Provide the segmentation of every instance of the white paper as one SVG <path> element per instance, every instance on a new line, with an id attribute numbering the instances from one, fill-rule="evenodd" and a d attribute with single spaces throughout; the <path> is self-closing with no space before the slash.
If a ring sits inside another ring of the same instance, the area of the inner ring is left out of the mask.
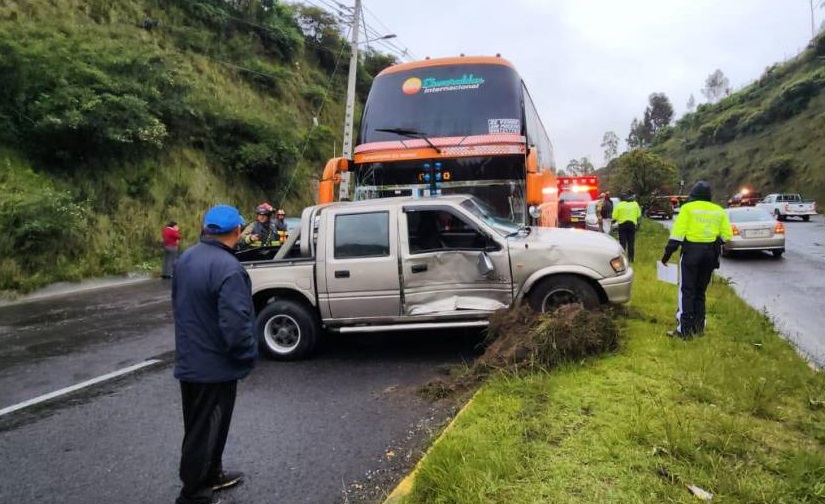
<path id="1" fill-rule="evenodd" d="M 665 266 L 661 261 L 657 261 L 657 278 L 658 280 L 673 284 L 678 284 L 678 265 L 673 263 L 669 263 Z"/>

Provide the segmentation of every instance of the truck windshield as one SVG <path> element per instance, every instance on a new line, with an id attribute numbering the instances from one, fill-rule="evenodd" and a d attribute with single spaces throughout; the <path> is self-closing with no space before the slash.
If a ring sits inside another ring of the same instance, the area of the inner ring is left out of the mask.
<path id="1" fill-rule="evenodd" d="M 517 232 L 520 227 L 510 220 L 496 217 L 494 209 L 484 201 L 474 197 L 471 197 L 461 203 L 461 206 L 472 214 L 492 227 L 499 233 L 504 236 Z"/>

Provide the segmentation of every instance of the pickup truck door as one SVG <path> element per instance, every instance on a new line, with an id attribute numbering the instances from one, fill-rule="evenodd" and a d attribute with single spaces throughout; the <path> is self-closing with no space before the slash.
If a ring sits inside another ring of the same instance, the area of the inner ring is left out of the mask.
<path id="1" fill-rule="evenodd" d="M 513 293 L 508 251 L 504 240 L 490 235 L 466 216 L 447 207 L 442 208 L 428 207 L 424 209 L 412 207 L 405 209 L 406 218 L 401 218 L 401 234 L 403 305 L 404 314 L 410 316 L 422 315 L 453 316 L 460 312 L 477 311 L 490 311 L 509 306 L 513 299 Z M 491 272 L 484 274 L 479 261 L 493 267 Z"/>
<path id="2" fill-rule="evenodd" d="M 324 281 L 319 283 L 319 299 L 321 303 L 327 302 L 331 317 L 335 319 L 354 319 L 396 317 L 400 315 L 400 283 L 398 269 L 397 219 L 387 210 L 376 211 L 334 210 L 325 215 L 327 232 L 332 232 L 333 236 L 325 240 L 324 264 L 318 264 L 319 276 Z"/>

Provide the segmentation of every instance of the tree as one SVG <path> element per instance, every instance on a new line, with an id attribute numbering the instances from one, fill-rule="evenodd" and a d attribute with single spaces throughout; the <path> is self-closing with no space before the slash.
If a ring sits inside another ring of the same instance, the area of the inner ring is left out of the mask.
<path id="1" fill-rule="evenodd" d="M 580 174 L 580 164 L 579 160 L 575 159 L 571 159 L 566 166 L 565 171 L 569 176 L 574 176 Z"/>
<path id="2" fill-rule="evenodd" d="M 588 157 L 582 157 L 579 163 L 579 175 L 590 175 L 595 172 L 595 168 L 591 161 L 590 161 Z"/>
<path id="3" fill-rule="evenodd" d="M 695 108 L 696 108 L 696 102 L 695 98 L 693 94 L 691 94 L 686 104 L 687 112 L 690 113 L 694 112 Z"/>
<path id="4" fill-rule="evenodd" d="M 714 103 L 723 97 L 729 95 L 731 91 L 729 80 L 720 69 L 718 69 L 708 76 L 705 82 L 705 86 L 701 92 L 707 98 L 710 103 Z"/>
<path id="5" fill-rule="evenodd" d="M 619 138 L 617 134 L 613 131 L 607 131 L 603 137 L 601 145 L 600 145 L 604 152 L 604 162 L 605 166 L 609 164 L 611 160 L 618 156 Z"/>
<path id="6" fill-rule="evenodd" d="M 654 93 L 649 96 L 649 104 L 645 112 L 645 121 L 649 123 L 649 131 L 651 138 L 655 137 L 657 133 L 670 124 L 674 114 L 674 109 L 668 97 L 663 93 Z"/>
<path id="7" fill-rule="evenodd" d="M 652 198 L 655 191 L 664 185 L 671 184 L 675 179 L 677 171 L 676 166 L 670 161 L 662 158 L 645 149 L 635 149 L 624 154 L 618 158 L 614 175 L 611 180 L 611 185 L 614 191 L 621 193 L 628 191 L 635 193 L 641 204 L 645 204 Z"/>
<path id="8" fill-rule="evenodd" d="M 649 111 L 646 110 L 643 121 L 641 121 L 636 118 L 632 120 L 629 134 L 626 140 L 629 149 L 645 148 L 650 146 L 653 138 L 652 125 Z"/>

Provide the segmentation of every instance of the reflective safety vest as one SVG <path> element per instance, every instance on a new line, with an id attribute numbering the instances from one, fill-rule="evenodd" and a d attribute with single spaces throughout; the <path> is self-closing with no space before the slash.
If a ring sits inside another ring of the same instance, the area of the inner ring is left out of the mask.
<path id="1" fill-rule="evenodd" d="M 641 209 L 637 202 L 633 201 L 621 201 L 613 208 L 612 218 L 617 224 L 621 224 L 624 222 L 630 222 L 635 225 L 638 224 L 638 220 L 641 216 Z"/>
<path id="2" fill-rule="evenodd" d="M 721 206 L 705 201 L 692 201 L 682 205 L 671 232 L 670 239 L 678 241 L 684 241 L 696 243 L 713 243 L 719 238 L 725 241 L 729 241 L 733 234 L 727 212 Z"/>

